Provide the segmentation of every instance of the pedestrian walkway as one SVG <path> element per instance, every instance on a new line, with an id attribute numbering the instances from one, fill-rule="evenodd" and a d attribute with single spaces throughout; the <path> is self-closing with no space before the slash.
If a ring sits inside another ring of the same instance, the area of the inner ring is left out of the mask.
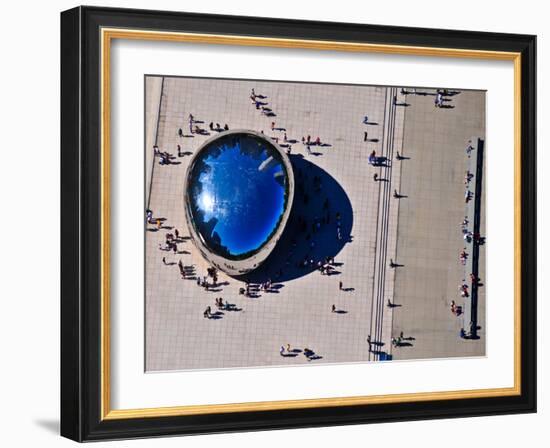
<path id="1" fill-rule="evenodd" d="M 451 301 L 458 302 L 465 267 L 458 260 L 465 244 L 460 229 L 464 219 L 465 201 L 464 195 L 465 149 L 472 135 L 484 136 L 485 112 L 484 95 L 477 92 L 464 91 L 452 97 L 452 108 L 434 107 L 435 90 L 421 89 L 426 95 L 408 95 L 405 116 L 403 155 L 410 158 L 402 162 L 401 189 L 408 197 L 400 202 L 396 259 L 405 267 L 396 269 L 394 301 L 396 305 L 393 315 L 393 336 L 397 341 L 403 332 L 404 338 L 412 338 L 392 350 L 393 359 L 411 359 L 439 357 L 478 356 L 485 354 L 485 301 L 484 288 L 480 289 L 478 297 L 478 340 L 466 340 L 459 338 L 464 319 L 451 314 Z M 483 194 L 480 199 L 480 233 L 484 233 L 485 223 L 484 212 L 485 202 Z M 482 251 L 479 258 L 480 278 L 485 276 L 485 257 Z"/>
<path id="2" fill-rule="evenodd" d="M 480 250 L 485 238 L 480 234 L 481 203 L 483 195 L 482 185 L 483 177 L 484 140 L 478 137 L 472 137 L 468 142 L 466 152 L 465 197 L 465 222 L 468 222 L 463 227 L 462 234 L 465 246 L 464 250 L 468 253 L 464 263 L 463 285 L 467 286 L 462 292 L 462 311 L 461 315 L 463 323 L 462 328 L 465 332 L 460 334 L 463 337 L 476 339 L 478 335 L 478 295 L 481 281 L 479 277 L 479 270 Z"/>
<path id="3" fill-rule="evenodd" d="M 393 197 L 393 191 L 400 191 L 400 163 L 395 156 L 402 150 L 403 140 L 403 131 L 404 109 L 394 101 L 398 94 L 398 88 L 388 88 L 386 94 L 385 113 L 383 131 L 381 142 L 381 156 L 386 158 L 387 162 L 376 168 L 378 176 L 379 190 L 377 232 L 376 247 L 374 265 L 374 277 L 371 310 L 372 308 L 369 334 L 371 335 L 371 352 L 368 359 L 377 361 L 383 359 L 387 359 L 391 353 L 392 319 L 393 309 L 387 306 L 387 299 L 392 300 L 394 293 L 395 268 L 390 267 L 390 260 L 395 259 L 397 236 L 399 200 Z"/>

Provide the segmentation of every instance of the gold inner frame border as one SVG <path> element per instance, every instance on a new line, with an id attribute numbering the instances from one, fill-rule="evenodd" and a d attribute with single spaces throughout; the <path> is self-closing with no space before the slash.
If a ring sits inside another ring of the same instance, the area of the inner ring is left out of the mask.
<path id="1" fill-rule="evenodd" d="M 101 332 L 100 345 L 101 367 L 100 377 L 101 393 L 100 420 L 164 417 L 237 412 L 246 412 L 360 405 L 414 402 L 442 400 L 513 396 L 521 394 L 521 264 L 521 107 L 521 53 L 463 49 L 363 43 L 316 40 L 271 38 L 245 36 L 153 31 L 134 29 L 101 28 L 101 149 L 101 316 Z M 514 386 L 505 388 L 413 393 L 272 401 L 125 409 L 111 409 L 110 326 L 110 114 L 110 56 L 111 42 L 115 39 L 156 41 L 285 48 L 423 56 L 450 57 L 476 59 L 513 61 L 514 65 Z"/>

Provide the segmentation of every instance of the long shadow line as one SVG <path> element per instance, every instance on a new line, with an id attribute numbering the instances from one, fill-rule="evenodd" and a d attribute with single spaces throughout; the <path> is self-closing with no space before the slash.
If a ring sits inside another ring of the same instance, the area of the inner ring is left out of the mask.
<path id="1" fill-rule="evenodd" d="M 384 250 L 382 254 L 382 264 L 383 268 L 377 303 L 378 309 L 378 323 L 377 341 L 382 339 L 383 326 L 385 287 L 385 281 L 387 269 L 387 258 L 389 231 L 389 214 L 390 210 L 393 172 L 392 165 L 386 169 L 386 177 L 390 180 L 387 182 L 386 197 L 384 211 Z M 393 160 L 393 150 L 395 134 L 395 122 L 397 110 L 397 106 L 392 104 L 390 111 L 390 122 L 388 130 L 388 135 L 387 156 L 389 160 Z M 392 97 L 397 94 L 397 88 L 392 89 Z M 380 356 L 378 352 L 376 355 L 379 360 Z"/>
<path id="2" fill-rule="evenodd" d="M 373 296 L 374 312 L 371 319 L 374 319 L 374 332 L 371 337 L 374 336 L 375 342 L 379 340 L 380 327 L 379 322 L 380 309 L 379 304 L 380 290 L 383 286 L 384 268 L 384 253 L 386 249 L 385 244 L 385 234 L 386 230 L 385 221 L 385 211 L 387 204 L 387 197 L 388 193 L 387 182 L 379 188 L 379 212 L 380 216 L 377 220 L 380 224 L 378 236 L 378 250 L 375 255 L 377 263 L 376 277 L 374 280 L 376 284 L 375 289 L 375 295 Z M 385 114 L 385 124 L 383 136 L 382 155 L 387 157 L 390 135 L 389 131 L 391 127 L 392 103 L 390 102 L 389 110 L 387 110 L 387 117 Z M 388 176 L 388 165 L 382 168 L 384 177 Z M 388 98 L 392 98 L 393 92 L 391 88 L 388 93 Z M 373 353 L 374 361 L 379 358 L 377 353 Z"/>
<path id="3" fill-rule="evenodd" d="M 483 167 L 483 163 L 484 141 L 478 138 L 476 168 L 476 193 L 474 205 L 474 216 L 473 233 L 480 236 L 481 208 L 482 187 Z M 472 283 L 471 296 L 471 318 L 470 331 L 473 336 L 477 338 L 478 316 L 478 284 L 477 286 L 479 275 L 479 253 L 480 251 L 479 242 L 473 241 L 472 265 L 472 269 L 475 279 Z"/>
<path id="4" fill-rule="evenodd" d="M 405 129 L 407 113 L 407 107 L 403 114 L 403 138 L 405 134 Z M 396 241 L 395 252 L 394 256 L 398 258 L 398 228 L 396 228 Z M 397 271 L 394 277 L 394 292 L 392 301 L 395 304 L 396 294 L 396 287 Z M 400 164 L 399 166 L 400 182 L 401 183 L 403 177 L 403 173 L 404 165 Z M 399 218 L 401 211 L 401 204 L 399 201 L 398 205 L 397 220 L 397 226 L 399 222 Z M 392 310 L 391 320 L 391 327 L 393 333 L 393 329 L 395 317 Z M 402 154 L 405 155 L 405 150 L 402 146 Z M 389 348 L 390 352 L 392 346 L 390 343 Z M 405 157 L 405 159 L 410 159 L 410 157 Z M 403 305 L 400 305 L 394 305 L 400 307 Z M 390 307 L 393 309 L 395 307 Z"/>
<path id="5" fill-rule="evenodd" d="M 395 136 L 396 128 L 397 106 L 394 106 L 393 111 L 392 123 L 391 132 L 391 144 L 388 149 L 390 153 L 390 159 L 393 160 L 394 158 L 394 154 Z M 381 333 L 383 328 L 383 320 L 385 308 L 385 283 L 384 285 L 384 294 L 380 298 L 379 304 L 381 311 Z M 388 220 L 387 224 L 389 227 L 389 220 L 390 204 L 392 200 L 388 194 Z M 392 187 L 391 185 L 393 177 L 393 169 L 390 174 L 389 190 L 391 191 Z M 387 260 L 387 248 L 386 246 L 385 259 L 385 273 L 388 267 Z M 394 94 L 397 94 L 397 88 L 394 89 Z M 399 202 L 396 206 L 399 207 Z M 388 238 L 388 235 L 385 237 Z M 389 228 L 388 231 L 389 234 Z"/>
<path id="6" fill-rule="evenodd" d="M 380 252 L 380 260 L 379 283 L 377 299 L 376 327 L 376 340 L 380 341 L 382 337 L 383 325 L 384 302 L 385 290 L 385 283 L 386 273 L 389 226 L 389 214 L 391 197 L 392 164 L 384 168 L 384 175 L 388 180 L 384 186 L 384 198 L 382 214 L 382 230 L 381 238 L 383 238 L 382 243 L 383 248 Z M 393 160 L 393 146 L 395 126 L 396 105 L 390 102 L 389 120 L 387 142 L 385 155 L 389 160 Z M 391 99 L 396 93 L 396 89 L 391 88 L 390 93 Z M 381 354 L 377 353 L 375 355 L 376 360 L 379 360 Z"/>
<path id="7" fill-rule="evenodd" d="M 161 88 L 159 100 L 159 104 L 157 114 L 157 120 L 155 132 L 155 140 L 154 145 L 158 146 L 159 131 L 160 125 L 162 108 L 164 93 L 164 88 L 165 78 L 163 75 L 161 82 Z M 150 206 L 155 168 L 156 160 L 154 153 L 153 156 L 151 171 L 151 175 L 148 188 L 148 192 L 144 191 L 144 198 L 147 192 L 147 205 L 146 209 L 150 211 Z M 144 248 L 144 259 L 147 259 L 147 224 L 145 221 L 144 226 L 143 238 Z M 147 276 L 146 275 L 146 263 L 143 263 L 144 285 L 144 289 L 147 290 L 145 285 Z M 144 165 L 146 168 L 147 151 L 154 150 L 153 148 L 145 148 L 144 155 Z M 147 303 L 147 295 L 144 293 L 143 298 L 144 309 L 146 309 Z M 146 325 L 144 321 L 143 327 L 145 340 L 147 340 Z M 147 141 L 145 137 L 146 130 L 145 121 L 145 116 L 144 119 L 144 142 Z M 147 188 L 146 182 L 144 178 L 144 190 Z M 145 172 L 144 173 L 144 177 L 146 177 Z"/>
<path id="8" fill-rule="evenodd" d="M 377 257 L 378 269 L 376 273 L 376 293 L 373 299 L 375 306 L 375 311 L 373 316 L 374 322 L 374 340 L 378 342 L 380 329 L 379 320 L 380 311 L 379 306 L 380 289 L 382 288 L 384 272 L 385 270 L 384 265 L 385 239 L 384 237 L 386 229 L 385 222 L 385 211 L 387 203 L 387 182 L 379 188 L 380 204 L 379 213 L 380 229 L 378 237 L 379 239 L 379 249 L 376 255 Z M 387 117 L 384 117 L 387 121 L 384 131 L 384 143 L 382 147 L 382 155 L 387 157 L 387 151 L 390 137 L 389 132 L 391 125 L 391 119 L 392 103 L 390 103 Z M 372 354 L 375 361 L 380 358 L 376 352 Z M 386 178 L 388 167 L 381 168 Z M 389 98 L 392 98 L 392 89 L 390 88 L 388 92 Z"/>
<path id="9" fill-rule="evenodd" d="M 161 117 L 161 113 L 163 101 L 165 77 L 162 77 L 161 84 L 161 88 L 159 101 L 159 105 L 157 115 L 157 120 L 155 134 L 155 140 L 154 145 L 158 147 L 158 137 Z M 155 156 L 154 154 L 152 163 L 151 174 L 147 203 L 147 209 L 150 209 L 151 193 L 152 191 L 153 179 L 155 168 Z M 145 151 L 150 150 L 152 148 L 147 149 L 146 147 Z"/>
<path id="10" fill-rule="evenodd" d="M 379 187 L 379 193 L 378 208 L 381 215 L 377 222 L 377 231 L 378 237 L 376 241 L 375 252 L 375 278 L 373 284 L 373 296 L 371 304 L 371 330 L 370 334 L 372 335 L 373 320 L 374 318 L 374 336 L 373 340 L 380 341 L 382 334 L 382 328 L 384 305 L 385 280 L 387 256 L 389 213 L 392 172 L 392 164 L 382 167 L 383 175 L 388 181 L 382 183 L 385 185 Z M 389 160 L 393 160 L 393 144 L 395 129 L 395 124 L 396 108 L 391 100 L 388 112 L 386 100 L 384 117 L 388 124 L 382 137 L 382 149 L 383 153 Z M 392 99 L 395 94 L 395 89 L 391 88 L 389 92 L 389 98 Z M 373 353 L 374 360 L 379 360 L 379 353 Z M 380 232 L 378 232 L 378 223 L 380 223 Z M 380 211 L 380 204 L 382 204 L 382 208 Z"/>
<path id="11" fill-rule="evenodd" d="M 376 288 L 375 290 L 376 283 L 375 278 L 376 277 L 378 264 L 377 263 L 377 254 L 379 244 L 378 242 L 379 220 L 377 217 L 376 222 L 375 236 L 376 235 L 378 236 L 375 240 L 374 255 L 373 282 L 371 296 L 370 325 L 368 334 L 372 337 L 373 331 L 374 300 Z M 385 139 L 385 135 L 384 131 L 386 122 L 387 98 L 384 103 L 383 124 L 382 140 L 381 147 L 384 148 Z M 381 198 L 380 191 L 381 187 L 379 185 L 379 191 L 376 210 L 379 211 Z M 371 354 L 369 350 L 368 358 L 369 362 L 371 359 Z"/>

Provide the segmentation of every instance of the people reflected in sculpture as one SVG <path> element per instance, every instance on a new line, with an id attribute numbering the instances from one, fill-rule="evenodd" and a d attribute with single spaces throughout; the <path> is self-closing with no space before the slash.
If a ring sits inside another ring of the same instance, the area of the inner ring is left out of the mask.
<path id="1" fill-rule="evenodd" d="M 189 191 L 187 199 L 187 205 L 193 225 L 203 242 L 209 250 L 227 259 L 241 259 L 249 257 L 261 249 L 277 230 L 287 205 L 288 187 L 288 174 L 279 152 L 268 142 L 252 134 L 240 133 L 225 136 L 204 147 L 195 159 L 189 173 Z"/>

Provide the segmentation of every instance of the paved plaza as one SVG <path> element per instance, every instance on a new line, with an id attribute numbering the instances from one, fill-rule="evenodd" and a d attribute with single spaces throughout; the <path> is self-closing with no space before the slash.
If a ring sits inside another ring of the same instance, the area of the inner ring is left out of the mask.
<path id="1" fill-rule="evenodd" d="M 484 137 L 484 92 L 464 92 L 448 98 L 447 108 L 434 108 L 435 90 L 419 89 L 429 95 L 403 94 L 402 88 L 164 77 L 146 77 L 145 126 L 145 209 L 152 210 L 153 220 L 145 226 L 146 371 L 155 371 L 361 362 L 395 359 L 484 355 L 485 343 L 483 287 L 479 291 L 479 340 L 459 338 L 462 320 L 450 312 L 450 302 L 459 296 L 458 286 L 465 274 L 458 257 L 463 245 L 460 223 L 464 216 L 464 177 L 467 141 L 472 136 Z M 195 279 L 205 277 L 210 267 L 189 238 L 184 207 L 185 174 L 192 156 L 206 140 L 226 126 L 230 129 L 249 129 L 273 138 L 290 153 L 297 183 L 301 183 L 312 198 L 295 197 L 295 210 L 307 217 L 314 217 L 329 202 L 328 218 L 319 229 L 285 236 L 262 268 L 247 278 L 254 283 L 270 278 L 274 287 L 248 297 L 240 293 L 247 279 L 230 277 L 220 271 L 216 287 L 205 289 Z M 317 269 L 297 267 L 303 258 L 321 259 L 334 256 L 332 275 L 323 275 Z M 206 307 L 217 310 L 215 301 L 218 297 L 234 305 L 233 310 L 216 311 L 216 319 L 203 317 Z M 177 251 L 165 250 L 166 236 L 178 230 Z M 250 99 L 252 88 L 271 113 L 262 113 Z M 175 156 L 162 166 L 152 147 Z M 388 160 L 375 166 L 368 162 L 372 151 Z M 309 136 L 322 144 L 306 147 L 301 138 Z M 204 135 L 190 130 L 189 115 L 194 117 L 193 125 L 205 130 Z M 480 278 L 484 280 L 484 250 L 480 251 Z M 188 274 L 183 279 L 177 264 L 181 262 Z M 315 356 L 304 356 L 307 347 Z M 337 219 L 343 222 L 339 236 Z M 320 188 L 314 178 L 323 179 Z M 484 235 L 484 214 L 480 231 Z"/>
<path id="2" fill-rule="evenodd" d="M 480 338 L 476 340 L 458 338 L 463 319 L 453 317 L 450 310 L 452 300 L 459 301 L 458 289 L 466 275 L 459 261 L 459 255 L 464 246 L 471 253 L 461 231 L 461 224 L 465 216 L 464 179 L 467 163 L 466 149 L 472 136 L 484 136 L 485 122 L 485 96 L 477 92 L 464 91 L 453 97 L 453 108 L 434 112 L 433 96 L 407 95 L 407 102 L 411 105 L 405 112 L 404 146 L 402 155 L 411 157 L 401 167 L 401 190 L 408 198 L 400 203 L 396 261 L 405 267 L 397 268 L 394 297 L 395 303 L 403 306 L 394 308 L 393 319 L 393 336 L 398 337 L 402 331 L 405 336 L 414 337 L 410 342 L 412 346 L 404 345 L 393 350 L 393 359 L 399 359 L 468 356 L 478 356 L 485 353 L 485 287 L 479 288 L 478 306 L 479 314 Z M 485 251 L 481 245 L 479 267 L 479 278 L 485 280 Z M 485 224 L 484 195 L 482 195 L 481 234 L 485 235 Z"/>

